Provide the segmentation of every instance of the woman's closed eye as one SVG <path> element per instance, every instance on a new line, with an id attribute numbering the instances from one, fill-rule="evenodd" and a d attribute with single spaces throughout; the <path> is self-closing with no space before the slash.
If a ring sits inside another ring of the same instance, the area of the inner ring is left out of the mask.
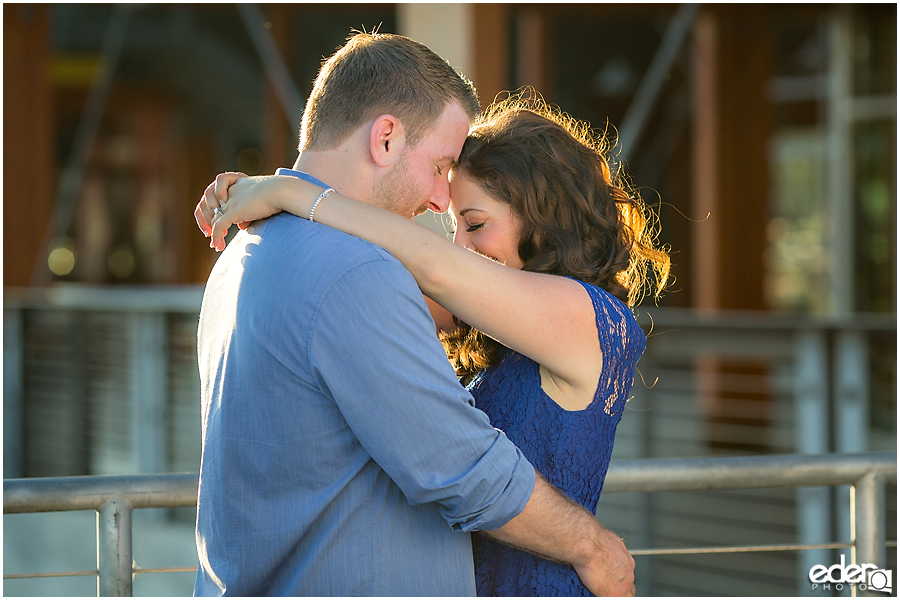
<path id="1" fill-rule="evenodd" d="M 466 230 L 466 231 L 470 233 L 475 231 L 479 229 L 484 226 L 484 225 L 483 221 L 482 223 L 473 224 L 468 226 Z"/>

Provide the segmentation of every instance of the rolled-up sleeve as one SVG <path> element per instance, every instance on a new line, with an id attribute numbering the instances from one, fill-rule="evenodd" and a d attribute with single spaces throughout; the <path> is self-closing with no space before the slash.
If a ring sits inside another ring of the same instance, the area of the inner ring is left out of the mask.
<path id="1" fill-rule="evenodd" d="M 308 351 L 312 374 L 325 394 L 331 396 L 364 449 L 400 488 L 410 504 L 437 503 L 446 521 L 455 531 L 496 530 L 522 511 L 533 490 L 535 478 L 534 468 L 504 433 L 492 427 L 486 414 L 475 408 L 470 394 L 458 383 L 441 345 L 433 334 L 434 326 L 423 299 L 409 273 L 394 260 L 375 260 L 358 266 L 340 278 L 323 297 L 316 315 Z"/>

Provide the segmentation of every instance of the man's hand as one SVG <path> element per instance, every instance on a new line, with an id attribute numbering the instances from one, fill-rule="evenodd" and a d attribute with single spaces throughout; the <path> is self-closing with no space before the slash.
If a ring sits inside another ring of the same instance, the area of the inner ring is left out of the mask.
<path id="1" fill-rule="evenodd" d="M 596 596 L 634 596 L 634 560 L 619 537 L 602 525 L 592 513 L 565 495 L 536 473 L 535 487 L 529 500 L 522 512 L 499 529 L 484 532 L 500 541 L 542 557 L 558 562 L 572 565 L 588 590 Z"/>
<path id="2" fill-rule="evenodd" d="M 624 542 L 614 533 L 601 525 L 602 529 L 596 539 L 596 544 L 602 549 L 584 564 L 577 564 L 573 565 L 584 585 L 596 596 L 635 596 L 634 575 L 635 561 L 626 548 Z"/>

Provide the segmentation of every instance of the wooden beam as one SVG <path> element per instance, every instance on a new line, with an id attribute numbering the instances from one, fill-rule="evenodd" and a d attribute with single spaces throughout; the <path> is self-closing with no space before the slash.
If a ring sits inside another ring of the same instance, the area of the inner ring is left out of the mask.
<path id="1" fill-rule="evenodd" d="M 3 72 L 4 84 L 3 103 L 3 163 L 5 176 L 3 183 L 4 208 L 3 279 L 4 286 L 28 286 L 36 260 L 43 257 L 42 241 L 50 216 L 55 182 L 51 87 L 49 77 L 50 40 L 49 33 L 49 8 L 45 5 L 3 4 Z"/>
<path id="2" fill-rule="evenodd" d="M 704 9 L 698 16 L 695 24 L 693 66 L 694 77 L 693 166 L 694 186 L 691 215 L 693 226 L 691 250 L 691 305 L 697 309 L 712 311 L 720 305 L 718 240 L 720 214 L 717 207 L 719 191 L 718 172 L 719 168 L 718 129 L 718 105 L 716 96 L 718 65 L 717 47 L 719 34 L 719 25 L 716 16 Z"/>
<path id="3" fill-rule="evenodd" d="M 488 106 L 500 92 L 508 90 L 510 86 L 510 26 L 511 12 L 509 4 L 475 4 L 473 17 L 474 37 L 474 55 L 472 79 L 476 86 L 483 107 Z"/>
<path id="4" fill-rule="evenodd" d="M 516 12 L 517 42 L 517 76 L 516 87 L 532 86 L 545 97 L 549 96 L 546 90 L 547 79 L 546 75 L 545 28 L 545 19 L 544 12 L 537 6 L 525 5 Z"/>

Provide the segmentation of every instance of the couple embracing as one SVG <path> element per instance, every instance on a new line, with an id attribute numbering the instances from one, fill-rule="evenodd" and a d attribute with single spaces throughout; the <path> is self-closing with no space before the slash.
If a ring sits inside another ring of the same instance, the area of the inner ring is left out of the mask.
<path id="1" fill-rule="evenodd" d="M 621 539 L 594 518 L 619 422 L 646 339 L 630 312 L 654 270 L 659 292 L 668 275 L 668 256 L 654 246 L 644 204 L 613 183 L 608 163 L 586 127 L 534 100 L 513 97 L 481 113 L 474 87 L 429 49 L 403 36 L 360 33 L 323 64 L 303 114 L 298 161 L 269 178 L 222 174 L 208 187 L 195 212 L 199 227 L 222 253 L 206 286 L 198 331 L 203 443 L 196 534 L 200 561 L 195 595 L 538 596 L 633 595 L 633 560 Z M 453 213 L 454 243 L 411 220 L 426 210 Z M 243 229 L 225 248 L 224 235 L 235 222 Z"/>

